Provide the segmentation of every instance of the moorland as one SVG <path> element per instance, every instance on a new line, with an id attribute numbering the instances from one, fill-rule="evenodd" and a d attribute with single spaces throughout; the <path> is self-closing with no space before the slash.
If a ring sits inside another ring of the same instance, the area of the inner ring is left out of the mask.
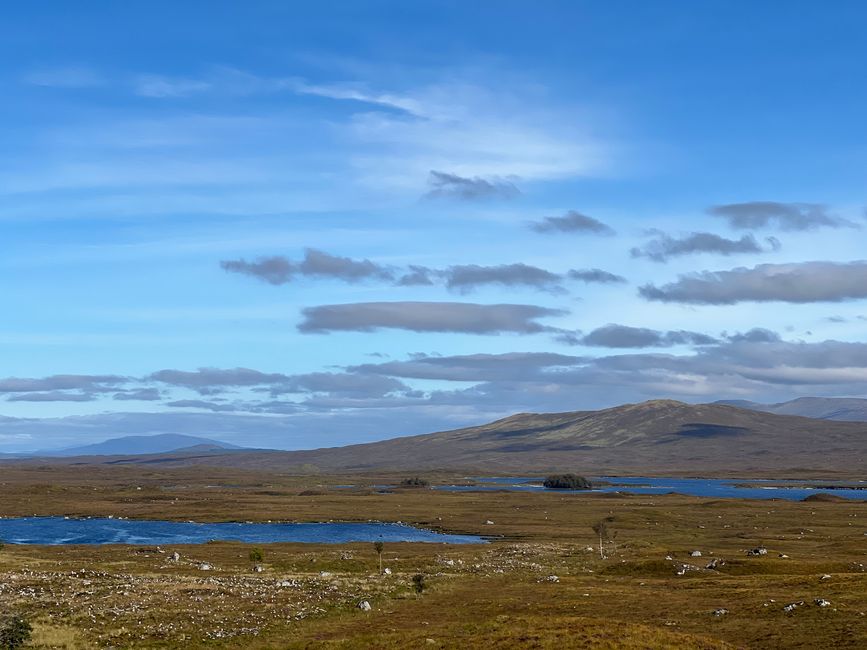
<path id="1" fill-rule="evenodd" d="M 419 487 L 374 487 L 399 484 L 404 475 L 381 473 L 291 475 L 229 468 L 12 464 L 2 468 L 2 515 L 125 516 L 135 518 L 210 521 L 399 521 L 441 531 L 485 535 L 490 543 L 478 545 L 385 544 L 382 574 L 373 544 L 271 544 L 262 546 L 261 572 L 253 569 L 249 545 L 229 541 L 187 546 L 5 546 L 0 553 L 0 602 L 33 622 L 33 648 L 403 648 L 414 647 L 449 648 L 859 648 L 867 642 L 867 515 L 864 502 L 817 495 L 806 501 L 711 499 L 684 496 L 540 492 L 448 492 Z M 459 473 L 431 472 L 422 476 L 434 485 L 466 480 Z M 596 527 L 602 521 L 607 529 L 601 556 Z M 423 575 L 423 591 L 418 594 L 412 578 Z M 370 612 L 357 607 L 367 600 Z"/>

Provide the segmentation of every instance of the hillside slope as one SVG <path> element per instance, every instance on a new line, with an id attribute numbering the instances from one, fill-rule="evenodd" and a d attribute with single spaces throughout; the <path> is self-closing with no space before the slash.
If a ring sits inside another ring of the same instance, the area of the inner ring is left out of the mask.
<path id="1" fill-rule="evenodd" d="M 804 397 L 780 403 L 767 404 L 738 400 L 716 402 L 719 404 L 723 404 L 782 415 L 793 415 L 813 418 L 844 421 L 867 422 L 867 399 L 857 398 L 833 398 Z"/>
<path id="2" fill-rule="evenodd" d="M 344 447 L 291 452 L 250 450 L 209 452 L 192 450 L 150 456 L 74 459 L 76 463 L 144 464 L 164 467 L 202 465 L 284 471 L 335 471 L 452 469 L 503 472 L 574 470 L 595 474 L 610 472 L 722 472 L 756 476 L 771 470 L 862 471 L 867 464 L 867 425 L 778 415 L 718 404 L 690 405 L 665 399 L 601 410 L 550 414 L 519 414 L 481 426 Z"/>

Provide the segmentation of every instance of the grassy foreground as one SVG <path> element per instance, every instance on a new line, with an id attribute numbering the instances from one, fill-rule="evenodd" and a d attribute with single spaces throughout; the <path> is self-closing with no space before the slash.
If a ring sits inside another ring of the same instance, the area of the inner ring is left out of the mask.
<path id="1" fill-rule="evenodd" d="M 264 546 L 263 572 L 253 572 L 247 544 L 228 543 L 156 548 L 121 546 L 85 547 L 6 546 L 0 553 L 0 606 L 22 612 L 34 623 L 33 648 L 477 648 L 867 648 L 867 509 L 864 502 L 812 502 L 713 500 L 679 496 L 574 495 L 504 492 L 449 493 L 413 488 L 380 495 L 366 485 L 395 482 L 395 476 L 293 477 L 207 470 L 145 471 L 140 468 L 2 468 L 0 515 L 106 515 L 185 520 L 402 521 L 447 531 L 494 536 L 488 545 L 386 544 L 382 563 L 392 574 L 378 574 L 378 558 L 371 544 L 314 545 L 276 544 Z M 605 520 L 615 540 L 601 559 L 592 525 Z M 425 574 L 426 590 L 419 596 L 412 591 L 412 575 Z M 765 546 L 767 555 L 747 556 L 748 549 Z M 361 600 L 370 601 L 372 611 L 357 609 Z M 347 482 L 359 486 L 350 490 L 332 488 Z"/>

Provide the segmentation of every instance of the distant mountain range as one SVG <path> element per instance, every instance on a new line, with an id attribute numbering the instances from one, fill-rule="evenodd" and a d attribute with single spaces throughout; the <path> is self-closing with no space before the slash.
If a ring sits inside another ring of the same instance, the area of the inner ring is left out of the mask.
<path id="1" fill-rule="evenodd" d="M 772 404 L 765 404 L 742 400 L 726 400 L 715 402 L 717 404 L 725 404 L 742 408 L 784 415 L 792 415 L 822 419 L 845 421 L 867 422 L 867 399 L 855 398 L 829 398 L 803 397 L 785 402 Z"/>
<path id="2" fill-rule="evenodd" d="M 57 450 L 43 450 L 28 455 L 44 457 L 63 457 L 109 455 L 113 456 L 122 455 L 132 455 L 155 454 L 174 452 L 181 450 L 193 450 L 197 452 L 223 450 L 237 450 L 242 448 L 237 446 L 206 438 L 179 434 L 161 434 L 146 436 L 129 436 L 110 439 L 99 443 Z"/>
<path id="3" fill-rule="evenodd" d="M 771 471 L 800 475 L 809 470 L 831 473 L 861 471 L 867 466 L 867 424 L 816 419 L 771 413 L 723 404 L 692 405 L 670 400 L 659 400 L 601 410 L 546 414 L 521 413 L 486 425 L 351 446 L 302 451 L 290 451 L 181 449 L 165 453 L 88 461 L 96 463 L 159 465 L 164 468 L 195 465 L 283 471 L 337 471 L 450 469 L 491 472 L 578 471 L 586 474 L 664 472 L 725 472 L 757 477 Z"/>

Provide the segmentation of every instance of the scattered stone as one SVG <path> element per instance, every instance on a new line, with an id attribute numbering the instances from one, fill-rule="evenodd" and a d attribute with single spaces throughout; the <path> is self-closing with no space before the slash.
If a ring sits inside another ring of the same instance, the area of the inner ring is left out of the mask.
<path id="1" fill-rule="evenodd" d="M 332 575 L 330 572 L 326 571 L 320 571 L 319 576 L 324 578 L 331 577 Z"/>
<path id="2" fill-rule="evenodd" d="M 793 611 L 798 607 L 804 606 L 804 601 L 800 601 L 798 602 L 794 602 L 787 605 L 783 607 L 783 611 L 789 613 Z"/>
<path id="3" fill-rule="evenodd" d="M 357 608 L 363 611 L 370 611 L 372 610 L 372 606 L 370 605 L 369 601 L 365 600 L 363 600 L 358 603 Z"/>
<path id="4" fill-rule="evenodd" d="M 494 522 L 490 520 L 486 520 L 485 524 L 488 525 L 494 525 Z"/>
<path id="5" fill-rule="evenodd" d="M 747 551 L 747 556 L 763 556 L 768 554 L 767 548 L 763 547 L 757 547 Z"/>
<path id="6" fill-rule="evenodd" d="M 170 561 L 176 562 L 180 561 L 181 555 L 177 552 L 173 552 L 170 557 Z"/>
<path id="7" fill-rule="evenodd" d="M 715 616 L 720 617 L 729 614 L 729 610 L 725 608 L 718 608 L 711 613 Z"/>
<path id="8" fill-rule="evenodd" d="M 789 559 L 789 556 L 785 554 L 779 554 L 779 556 L 778 557 L 782 559 Z"/>
<path id="9" fill-rule="evenodd" d="M 831 575 L 827 574 L 823 574 L 822 576 L 821 574 L 820 580 L 827 580 L 831 579 Z"/>
<path id="10" fill-rule="evenodd" d="M 556 575 L 550 575 L 545 578 L 545 581 L 553 583 L 559 583 L 559 577 Z"/>
<path id="11" fill-rule="evenodd" d="M 697 550 L 694 550 L 690 552 L 690 556 L 693 557 L 701 557 L 702 555 L 701 551 Z"/>
<path id="12" fill-rule="evenodd" d="M 815 604 L 820 607 L 827 607 L 831 605 L 831 603 L 825 599 L 819 598 L 815 600 Z"/>
<path id="13" fill-rule="evenodd" d="M 383 574 L 386 575 L 391 575 L 392 573 L 391 569 L 387 567 L 383 569 Z"/>
<path id="14" fill-rule="evenodd" d="M 711 570 L 716 570 L 717 568 L 726 564 L 724 560 L 718 558 L 714 558 L 707 564 L 705 568 Z"/>
<path id="15" fill-rule="evenodd" d="M 258 565 L 254 565 L 253 570 L 253 572 L 260 573 L 264 571 L 264 568 L 260 565 L 256 564 Z"/>
<path id="16" fill-rule="evenodd" d="M 198 564 L 198 569 L 205 571 L 211 570 L 213 569 L 212 565 L 206 562 L 205 562 Z"/>

